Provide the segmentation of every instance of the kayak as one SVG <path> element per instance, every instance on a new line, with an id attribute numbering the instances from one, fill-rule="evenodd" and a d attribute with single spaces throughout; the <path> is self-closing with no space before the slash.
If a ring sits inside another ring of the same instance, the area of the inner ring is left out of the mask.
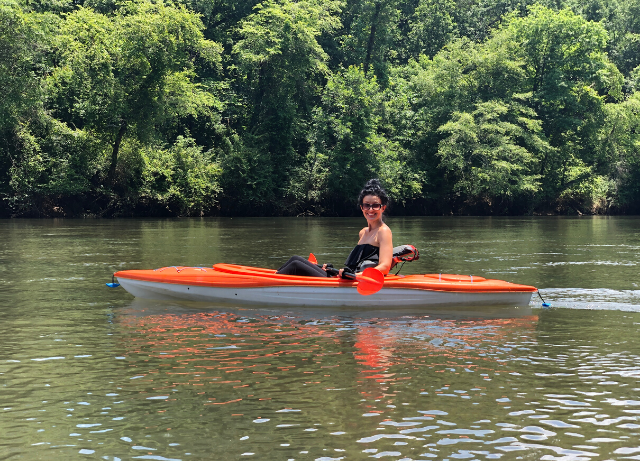
<path id="1" fill-rule="evenodd" d="M 181 300 L 228 303 L 248 305 L 379 307 L 443 305 L 471 306 L 476 305 L 493 305 L 528 306 L 533 293 L 537 291 L 535 287 L 475 276 L 447 274 L 387 275 L 380 290 L 368 296 L 364 296 L 357 291 L 358 284 L 362 282 L 334 277 L 308 277 L 276 274 L 276 270 L 222 263 L 207 267 L 165 267 L 153 270 L 123 270 L 113 274 L 124 289 L 135 297 L 162 300 Z"/>

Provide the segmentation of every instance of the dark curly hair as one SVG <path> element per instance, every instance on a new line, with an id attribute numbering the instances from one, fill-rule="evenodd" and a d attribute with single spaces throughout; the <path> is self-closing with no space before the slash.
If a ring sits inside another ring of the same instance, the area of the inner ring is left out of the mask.
<path id="1" fill-rule="evenodd" d="M 372 195 L 379 198 L 383 206 L 387 206 L 389 203 L 389 198 L 386 192 L 378 179 L 370 179 L 365 185 L 359 194 L 358 203 L 361 207 L 364 197 L 368 195 Z"/>

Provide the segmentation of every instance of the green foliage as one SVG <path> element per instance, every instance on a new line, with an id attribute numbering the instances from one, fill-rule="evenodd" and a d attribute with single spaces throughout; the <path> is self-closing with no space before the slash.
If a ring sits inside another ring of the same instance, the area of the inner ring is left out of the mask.
<path id="1" fill-rule="evenodd" d="M 409 21 L 411 30 L 408 34 L 408 47 L 411 56 L 416 57 L 422 54 L 431 58 L 457 35 L 457 29 L 454 17 L 456 6 L 454 0 L 421 0 L 413 16 Z"/>
<path id="2" fill-rule="evenodd" d="M 369 177 L 379 177 L 386 185 L 400 213 L 599 213 L 640 211 L 640 96 L 640 0 L 265 0 L 183 0 L 171 3 L 148 0 L 0 0 L 0 198 L 0 215 L 66 215 L 351 214 L 356 193 Z"/>
<path id="3" fill-rule="evenodd" d="M 534 4 L 540 4 L 545 6 L 558 8 L 561 0 L 456 0 L 456 6 L 454 17 L 458 29 L 461 36 L 469 38 L 475 41 L 481 42 L 485 40 L 490 36 L 491 32 L 500 26 L 503 21 L 511 15 L 515 15 L 523 17 L 527 15 L 527 7 Z"/>
<path id="4" fill-rule="evenodd" d="M 636 0 L 567 0 L 565 6 L 588 20 L 599 22 L 605 27 L 611 39 L 607 50 L 610 58 L 624 75 L 628 76 L 630 72 L 640 64 L 640 1 Z"/>
<path id="5" fill-rule="evenodd" d="M 507 105 L 498 101 L 488 101 L 477 105 L 472 113 L 454 113 L 451 121 L 442 126 L 439 130 L 447 135 L 439 144 L 438 155 L 441 159 L 440 168 L 444 170 L 453 188 L 453 192 L 469 201 L 484 202 L 490 207 L 499 199 L 512 202 L 522 198 L 529 198 L 540 189 L 539 176 L 536 172 L 539 159 L 552 149 L 542 137 L 541 124 L 536 120 L 534 111 L 516 102 Z"/>
<path id="6" fill-rule="evenodd" d="M 51 107 L 55 114 L 67 123 L 94 131 L 113 148 L 108 177 L 109 182 L 113 181 L 117 164 L 119 147 L 126 132 L 131 132 L 141 139 L 148 139 L 155 131 L 156 126 L 166 120 L 188 114 L 196 116 L 215 104 L 214 97 L 192 81 L 195 77 L 193 66 L 194 55 L 198 55 L 213 63 L 219 58 L 219 46 L 203 39 L 201 30 L 202 26 L 196 15 L 183 8 L 178 8 L 141 1 L 128 3 L 111 18 L 86 8 L 80 8 L 66 17 L 56 41 L 57 59 L 60 64 L 46 81 L 50 95 Z"/>
<path id="7" fill-rule="evenodd" d="M 397 31 L 399 19 L 399 0 L 353 0 L 348 2 L 345 8 L 343 33 L 338 39 L 341 45 L 341 50 L 343 54 L 342 61 L 344 65 L 362 66 L 366 74 L 372 70 L 381 82 L 386 83 L 388 63 L 389 59 L 393 59 L 397 53 L 392 47 Z"/>
<path id="8" fill-rule="evenodd" d="M 11 191 L 4 196 L 14 214 L 29 213 L 44 197 L 60 197 L 90 193 L 92 185 L 91 180 L 100 165 L 101 147 L 98 141 L 85 131 L 71 128 L 42 114 L 40 119 L 33 120 L 29 125 L 20 125 L 13 138 L 11 166 L 8 170 L 8 185 Z"/>
<path id="9" fill-rule="evenodd" d="M 210 213 L 218 204 L 218 198 L 221 191 L 219 181 L 221 169 L 212 152 L 203 152 L 202 147 L 196 145 L 193 139 L 180 136 L 173 145 L 167 149 L 155 148 L 145 148 L 142 152 L 143 165 L 141 193 L 141 201 L 152 208 L 164 208 L 170 214 L 175 214 L 183 216 L 200 216 Z"/>
<path id="10" fill-rule="evenodd" d="M 258 214 L 258 215 L 273 214 L 281 209 L 274 202 L 278 185 L 274 184 L 273 179 L 276 175 L 273 170 L 274 164 L 266 151 L 251 146 L 259 145 L 258 140 L 253 139 L 249 136 L 245 136 L 248 142 L 243 142 L 236 137 L 232 139 L 220 155 L 220 162 L 222 169 L 221 183 L 224 194 L 224 199 L 221 204 L 222 209 L 227 213 Z"/>
<path id="11" fill-rule="evenodd" d="M 637 213 L 640 209 L 640 140 L 640 94 L 634 92 L 628 99 L 619 104 L 611 104 L 607 106 L 607 116 L 600 133 L 600 146 L 610 168 L 608 178 L 616 184 L 608 196 L 611 206 L 620 210 Z"/>
<path id="12" fill-rule="evenodd" d="M 303 156 L 297 152 L 301 143 L 305 143 L 307 122 L 311 114 L 312 101 L 317 92 L 322 78 L 328 71 L 326 64 L 327 56 L 317 41 L 320 34 L 332 32 L 339 24 L 337 17 L 339 2 L 314 0 L 295 2 L 286 0 L 282 2 L 267 2 L 257 6 L 254 13 L 241 22 L 239 31 L 242 38 L 234 47 L 234 52 L 238 59 L 238 69 L 249 90 L 247 95 L 249 106 L 241 129 L 246 130 L 240 150 L 234 153 L 234 158 L 224 162 L 230 169 L 225 169 L 225 183 L 229 184 L 244 176 L 244 172 L 254 171 L 259 167 L 268 177 L 267 181 L 260 179 L 251 172 L 247 191 L 261 191 L 255 197 L 257 207 L 264 200 L 275 198 L 281 201 L 286 193 L 290 169 L 300 163 Z"/>
<path id="13" fill-rule="evenodd" d="M 303 205 L 318 212 L 329 210 L 334 212 L 351 209 L 363 184 L 371 177 L 378 177 L 389 186 L 389 192 L 393 200 L 403 202 L 416 196 L 420 187 L 415 172 L 410 172 L 406 162 L 406 153 L 399 144 L 388 139 L 382 131 L 382 116 L 385 106 L 376 78 L 365 75 L 363 68 L 352 66 L 347 69 L 330 77 L 322 96 L 322 105 L 316 109 L 309 138 L 311 147 L 304 165 L 297 170 L 291 185 L 291 191 Z"/>
<path id="14" fill-rule="evenodd" d="M 2 88 L 2 98 L 0 98 L 0 130 L 6 130 L 12 128 L 27 116 L 28 112 L 32 111 L 40 104 L 40 83 L 36 76 L 35 70 L 39 61 L 40 47 L 45 43 L 39 44 L 38 40 L 43 40 L 35 16 L 24 13 L 18 4 L 10 0 L 0 0 L 0 88 Z"/>
<path id="15" fill-rule="evenodd" d="M 554 149 L 541 158 L 540 171 L 545 190 L 543 196 L 547 201 L 552 197 L 565 197 L 578 184 L 588 180 L 591 175 L 598 173 L 600 159 L 595 156 L 598 130 L 604 119 L 606 102 L 614 102 L 622 97 L 623 77 L 606 56 L 607 33 L 601 24 L 588 21 L 568 10 L 555 11 L 535 5 L 527 18 L 513 18 L 497 35 L 505 34 L 513 43 L 524 65 L 526 73 L 523 90 L 531 93 L 532 106 L 542 121 L 545 135 Z"/>
<path id="16" fill-rule="evenodd" d="M 319 197 L 323 202 L 328 200 L 344 202 L 354 199 L 367 179 L 378 174 L 380 165 L 376 150 L 380 147 L 376 132 L 379 117 L 376 114 L 376 106 L 379 102 L 379 91 L 375 76 L 368 79 L 362 68 L 352 66 L 343 72 L 330 76 L 322 96 L 322 104 L 315 112 L 311 138 L 312 146 L 307 160 L 311 163 L 304 168 L 310 170 L 315 174 L 306 181 L 312 194 L 314 189 L 325 191 L 326 197 Z"/>

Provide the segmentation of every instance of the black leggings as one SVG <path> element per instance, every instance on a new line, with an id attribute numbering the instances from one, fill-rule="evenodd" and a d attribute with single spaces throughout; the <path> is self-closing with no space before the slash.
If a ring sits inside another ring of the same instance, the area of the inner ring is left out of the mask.
<path id="1" fill-rule="evenodd" d="M 278 274 L 317 277 L 326 277 L 328 276 L 327 272 L 317 265 L 312 263 L 306 259 L 296 255 L 294 255 L 283 265 L 275 272 Z"/>

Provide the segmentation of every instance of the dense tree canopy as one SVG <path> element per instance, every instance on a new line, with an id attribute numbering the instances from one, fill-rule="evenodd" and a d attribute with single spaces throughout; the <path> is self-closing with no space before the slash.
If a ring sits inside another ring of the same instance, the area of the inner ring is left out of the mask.
<path id="1" fill-rule="evenodd" d="M 397 214 L 638 213 L 640 205 L 640 0 L 270 0 L 266 1 L 210 0 L 171 1 L 143 0 L 0 0 L 0 216 L 245 215 L 348 215 L 355 212 L 354 201 L 360 187 L 370 177 L 380 177 L 390 191 Z"/>

